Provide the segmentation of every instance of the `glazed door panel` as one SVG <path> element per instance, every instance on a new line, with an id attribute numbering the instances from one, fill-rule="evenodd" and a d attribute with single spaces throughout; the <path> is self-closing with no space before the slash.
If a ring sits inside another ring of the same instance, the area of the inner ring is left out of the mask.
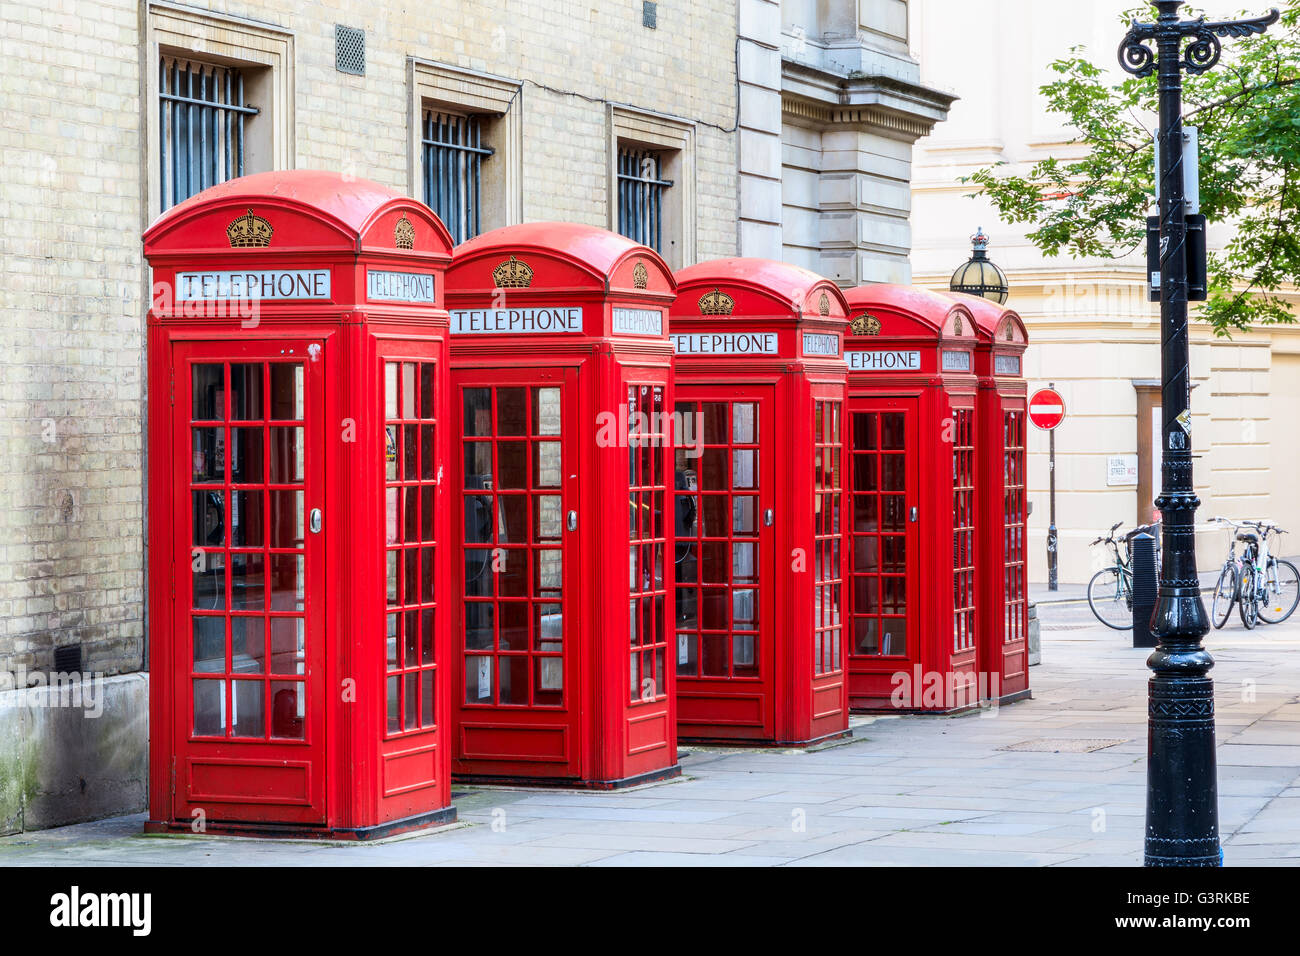
<path id="1" fill-rule="evenodd" d="M 992 663 L 1001 667 L 1001 687 L 998 696 L 1020 693 L 1028 689 L 1028 674 L 1026 554 L 1026 418 L 1024 402 L 1008 403 L 1003 412 L 1003 493 L 1001 521 L 1003 566 L 1001 570 L 1002 595 L 1001 661 Z"/>
<path id="2" fill-rule="evenodd" d="M 850 697 L 852 707 L 913 706 L 910 690 L 914 665 L 921 660 L 919 531 L 928 517 L 919 514 L 918 416 L 915 398 L 855 398 L 850 413 L 849 517 L 851 541 L 848 565 L 851 617 L 849 633 Z M 909 676 L 900 691 L 892 677 L 899 671 Z"/>
<path id="3" fill-rule="evenodd" d="M 453 404 L 462 420 L 453 473 L 458 489 L 452 508 L 462 555 L 456 562 L 458 667 L 456 673 L 457 773 L 567 777 L 581 775 L 578 721 L 583 691 L 579 666 L 578 553 L 577 379 L 575 370 L 467 369 L 453 372 Z"/>
<path id="4" fill-rule="evenodd" d="M 173 468 L 178 516 L 174 553 L 176 765 L 173 769 L 173 814 L 178 821 L 206 816 L 224 821 L 325 822 L 324 622 L 325 547 L 322 365 L 319 342 L 176 344 L 173 417 L 175 461 L 162 466 Z"/>
<path id="5" fill-rule="evenodd" d="M 676 670 L 678 694 L 678 725 L 682 736 L 700 738 L 771 738 L 775 735 L 774 570 L 773 536 L 775 456 L 772 388 L 766 387 L 729 388 L 679 385 L 674 417 L 680 428 L 675 450 L 676 528 Z"/>

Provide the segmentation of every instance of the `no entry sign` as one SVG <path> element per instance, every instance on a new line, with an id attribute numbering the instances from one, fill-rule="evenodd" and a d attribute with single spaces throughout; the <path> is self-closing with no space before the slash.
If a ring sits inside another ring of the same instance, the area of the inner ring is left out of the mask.
<path id="1" fill-rule="evenodd" d="M 1037 390 L 1029 399 L 1028 414 L 1030 422 L 1036 427 L 1043 430 L 1051 430 L 1056 428 L 1063 420 L 1065 416 L 1065 408 L 1063 398 L 1056 390 L 1049 388 Z"/>

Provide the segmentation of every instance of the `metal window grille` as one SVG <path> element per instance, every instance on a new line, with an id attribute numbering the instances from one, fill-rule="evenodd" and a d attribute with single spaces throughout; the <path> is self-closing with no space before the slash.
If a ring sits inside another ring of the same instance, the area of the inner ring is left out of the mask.
<path id="1" fill-rule="evenodd" d="M 662 160 L 660 155 L 650 151 L 621 147 L 618 153 L 618 232 L 657 251 L 662 251 L 662 203 L 665 192 L 673 183 L 662 178 Z"/>
<path id="2" fill-rule="evenodd" d="M 336 52 L 336 70 L 343 73 L 361 76 L 366 74 L 365 30 L 335 24 Z"/>
<path id="3" fill-rule="evenodd" d="M 481 117 L 425 111 L 422 138 L 425 201 L 440 217 L 450 232 L 454 242 L 459 243 L 479 234 L 481 230 L 481 173 L 483 160 L 494 154 L 494 149 L 483 146 Z"/>
<path id="4" fill-rule="evenodd" d="M 165 209 L 211 186 L 244 174 L 246 120 L 260 111 L 245 102 L 244 77 L 238 69 L 163 56 L 160 60 L 159 92 L 161 209 Z"/>

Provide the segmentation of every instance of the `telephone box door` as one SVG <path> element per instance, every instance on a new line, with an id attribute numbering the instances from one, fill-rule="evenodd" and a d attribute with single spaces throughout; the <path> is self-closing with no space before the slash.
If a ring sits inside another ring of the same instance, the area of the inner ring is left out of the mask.
<path id="1" fill-rule="evenodd" d="M 1002 533 L 1003 537 L 1002 598 L 1001 660 L 990 661 L 987 670 L 996 671 L 1000 668 L 1000 696 L 1022 693 L 1028 689 L 1027 595 L 1026 576 L 1026 413 L 1023 399 L 1008 400 L 1003 409 L 1003 472 Z"/>
<path id="2" fill-rule="evenodd" d="M 900 672 L 909 675 L 902 688 L 904 694 L 911 683 L 914 665 L 920 661 L 920 603 L 922 588 L 918 577 L 920 528 L 925 518 L 919 512 L 919 457 L 917 400 L 913 398 L 863 397 L 853 399 L 850 406 L 852 445 L 850 475 L 852 545 L 849 566 L 853 622 L 850 637 L 850 697 L 857 702 L 888 699 L 893 694 L 896 706 L 914 706 L 912 699 L 898 701 L 893 675 Z"/>
<path id="3" fill-rule="evenodd" d="M 678 725 L 683 738 L 751 736 L 761 740 L 775 737 L 774 565 L 773 538 L 775 491 L 774 395 L 772 387 L 679 386 L 675 409 L 679 432 L 675 445 L 676 532 L 676 671 L 678 683 Z"/>
<path id="4" fill-rule="evenodd" d="M 174 721 L 177 761 L 172 770 L 174 819 L 189 820 L 202 812 L 225 821 L 317 824 L 325 822 L 325 576 L 323 378 L 319 341 L 271 341 L 175 344 L 172 391 L 174 470 Z"/>
<path id="5" fill-rule="evenodd" d="M 473 762 L 466 772 L 503 776 L 580 777 L 581 771 L 580 717 L 582 694 L 578 647 L 579 609 L 574 596 L 584 593 L 578 577 L 577 374 L 575 369 L 470 369 L 453 371 L 453 402 L 463 422 L 462 437 L 453 457 L 459 492 L 453 499 L 453 522 L 457 524 L 464 556 L 454 576 L 460 591 L 455 640 L 463 663 L 454 676 L 458 760 Z"/>

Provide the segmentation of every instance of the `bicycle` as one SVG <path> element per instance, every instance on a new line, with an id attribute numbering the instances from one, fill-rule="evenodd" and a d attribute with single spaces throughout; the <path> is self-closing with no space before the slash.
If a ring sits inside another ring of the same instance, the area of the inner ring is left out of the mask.
<path id="1" fill-rule="evenodd" d="M 1100 570 L 1093 575 L 1087 587 L 1087 600 L 1092 611 L 1101 623 L 1116 630 L 1131 630 L 1133 626 L 1132 609 L 1133 602 L 1132 539 L 1139 533 L 1157 531 L 1157 524 L 1140 526 L 1127 533 L 1122 539 L 1115 539 L 1115 531 L 1122 525 L 1123 521 L 1114 523 L 1106 536 L 1099 537 L 1090 543 L 1092 547 L 1103 543 L 1110 548 L 1114 563 Z M 1122 553 L 1120 547 L 1121 541 L 1124 546 Z"/>
<path id="2" fill-rule="evenodd" d="M 1211 520 L 1229 526 L 1233 532 L 1229 540 L 1229 551 L 1215 588 L 1211 618 L 1216 629 L 1224 627 L 1235 603 L 1244 627 L 1252 630 L 1261 619 L 1266 623 L 1280 623 L 1288 618 L 1300 603 L 1300 572 L 1292 562 L 1276 557 L 1275 549 L 1269 549 L 1269 537 L 1283 535 L 1285 531 L 1273 523 L 1265 521 L 1235 521 L 1219 517 Z M 1235 554 L 1238 541 L 1244 545 L 1242 557 Z"/>

